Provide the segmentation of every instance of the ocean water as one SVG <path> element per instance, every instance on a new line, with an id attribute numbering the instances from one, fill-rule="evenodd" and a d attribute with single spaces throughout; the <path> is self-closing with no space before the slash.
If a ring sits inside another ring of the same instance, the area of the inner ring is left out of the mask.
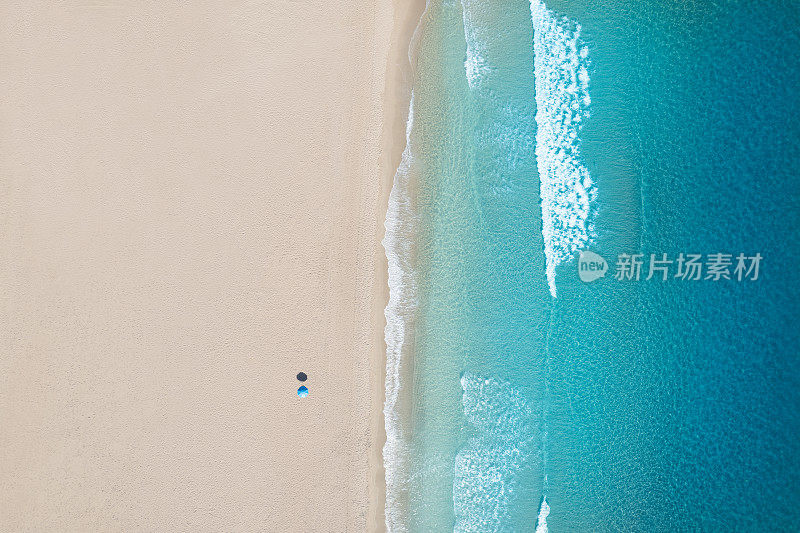
<path id="1" fill-rule="evenodd" d="M 385 237 L 391 294 L 387 310 L 386 446 L 387 524 L 389 531 L 644 531 L 800 530 L 800 329 L 797 231 L 800 215 L 800 132 L 798 114 L 800 4 L 795 2 L 651 1 L 430 0 L 410 50 L 415 72 L 407 144 L 390 198 Z M 613 274 L 619 254 L 665 254 L 674 260 L 678 254 L 762 254 L 758 280 L 714 280 L 650 279 L 616 280 Z M 589 284 L 579 280 L 576 255 L 586 248 L 609 262 L 609 274 Z"/>

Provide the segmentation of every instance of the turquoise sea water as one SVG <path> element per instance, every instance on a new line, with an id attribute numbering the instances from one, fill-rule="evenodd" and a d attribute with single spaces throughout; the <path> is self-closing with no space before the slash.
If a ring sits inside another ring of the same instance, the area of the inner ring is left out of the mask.
<path id="1" fill-rule="evenodd" d="M 797 229 L 800 215 L 798 103 L 800 5 L 794 2 L 666 2 L 430 0 L 412 46 L 415 75 L 407 145 L 390 200 L 385 244 L 390 268 L 391 299 L 387 311 L 387 523 L 391 531 L 723 531 L 746 529 L 788 531 L 800 529 L 800 399 Z M 627 281 L 612 278 L 618 254 L 712 254 L 717 252 L 763 256 L 758 280 L 680 280 Z M 591 284 L 579 281 L 575 255 L 584 248 L 606 257 L 612 272 Z"/>

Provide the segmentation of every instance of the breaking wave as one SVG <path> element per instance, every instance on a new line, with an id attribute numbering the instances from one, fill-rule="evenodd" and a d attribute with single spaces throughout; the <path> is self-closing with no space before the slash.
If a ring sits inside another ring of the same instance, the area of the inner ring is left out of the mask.
<path id="1" fill-rule="evenodd" d="M 407 531 L 408 458 L 408 445 L 404 434 L 403 417 L 400 404 L 402 385 L 402 364 L 411 351 L 413 321 L 418 307 L 414 244 L 418 230 L 411 184 L 417 171 L 415 163 L 413 138 L 415 97 L 412 85 L 406 127 L 406 143 L 392 185 L 384 224 L 385 234 L 382 240 L 388 266 L 389 300 L 384 310 L 386 322 L 384 333 L 386 352 L 385 398 L 383 411 L 386 439 L 383 449 L 383 462 L 385 473 L 385 525 L 388 533 L 403 533 Z M 429 1 L 425 6 L 409 43 L 408 58 L 413 70 L 415 66 L 414 51 L 417 47 L 420 29 L 429 8 Z"/>
<path id="2" fill-rule="evenodd" d="M 588 90 L 588 48 L 580 38 L 580 24 L 552 12 L 539 0 L 531 0 L 531 10 L 534 38 L 534 69 L 537 111 L 536 156 L 541 185 L 540 191 L 547 278 L 551 295 L 556 298 L 555 269 L 559 264 L 569 261 L 577 250 L 585 248 L 595 234 L 589 221 L 590 205 L 596 196 L 596 189 L 588 171 L 581 162 L 579 134 L 584 120 L 589 117 L 590 96 Z"/>
<path id="3" fill-rule="evenodd" d="M 508 530 L 509 517 L 519 488 L 522 470 L 537 453 L 536 418 L 533 411 L 522 394 L 508 383 L 467 374 L 460 379 L 463 391 L 463 410 L 466 418 L 477 432 L 457 454 L 454 467 L 453 498 L 456 522 L 454 532 L 475 532 L 488 533 Z"/>
<path id="4" fill-rule="evenodd" d="M 462 8 L 463 24 L 466 42 L 466 49 L 465 70 L 468 83 L 471 89 L 476 89 L 493 69 L 486 59 L 487 53 L 487 43 L 492 35 L 487 35 L 485 25 L 481 23 L 484 12 L 479 0 L 461 0 Z"/>
<path id="5" fill-rule="evenodd" d="M 537 519 L 537 523 L 535 533 L 548 533 L 547 521 L 546 520 L 549 515 L 550 509 L 545 497 L 542 501 L 539 513 Z"/>
<path id="6" fill-rule="evenodd" d="M 502 209 L 508 208 L 503 196 L 519 191 L 519 184 L 529 174 L 527 170 L 535 165 L 535 105 L 527 95 L 520 97 L 509 90 L 512 78 L 517 83 L 517 74 L 510 71 L 509 63 L 498 62 L 498 57 L 508 53 L 509 41 L 498 37 L 502 22 L 498 20 L 496 8 L 482 0 L 461 0 L 463 26 L 466 43 L 465 76 L 474 99 L 472 103 L 480 118 L 475 131 L 475 146 L 476 154 L 474 171 L 487 186 L 488 192 L 499 197 Z M 479 202 L 480 209 L 486 209 L 494 202 L 490 199 Z"/>
<path id="7" fill-rule="evenodd" d="M 389 301 L 384 310 L 386 321 L 384 333 L 386 345 L 386 369 L 384 415 L 386 439 L 383 449 L 383 462 L 385 471 L 386 491 L 385 519 L 387 528 L 390 533 L 406 531 L 405 507 L 401 500 L 408 477 L 405 470 L 407 453 L 403 432 L 399 402 L 401 386 L 401 364 L 409 348 L 409 333 L 417 307 L 417 289 L 413 261 L 413 246 L 416 223 L 409 183 L 414 164 L 411 136 L 413 124 L 414 96 L 412 91 L 406 131 L 406 143 L 390 194 L 385 223 L 385 235 L 382 241 L 388 265 Z"/>

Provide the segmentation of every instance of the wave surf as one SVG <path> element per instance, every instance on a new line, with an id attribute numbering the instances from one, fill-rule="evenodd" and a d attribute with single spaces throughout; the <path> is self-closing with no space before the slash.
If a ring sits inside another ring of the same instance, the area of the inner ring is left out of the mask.
<path id="1" fill-rule="evenodd" d="M 590 205 L 596 197 L 596 188 L 586 167 L 582 164 L 579 134 L 584 120 L 588 118 L 590 106 L 588 64 L 588 48 L 582 40 L 580 24 L 552 12 L 540 0 L 530 0 L 534 39 L 534 70 L 537 112 L 536 155 L 541 184 L 540 192 L 547 279 L 551 296 L 557 297 L 555 278 L 556 267 L 572 258 L 575 252 L 586 246 L 595 234 L 590 221 Z"/>

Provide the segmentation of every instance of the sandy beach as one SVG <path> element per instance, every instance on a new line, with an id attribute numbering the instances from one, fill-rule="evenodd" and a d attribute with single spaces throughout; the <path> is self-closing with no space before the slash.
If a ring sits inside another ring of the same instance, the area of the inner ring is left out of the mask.
<path id="1" fill-rule="evenodd" d="M 423 2 L 338 0 L 334 2 L 92 2 L 0 2 L 0 188 L 0 531 L 381 531 L 383 527 L 382 415 L 384 362 L 383 311 L 387 299 L 386 264 L 380 242 L 391 179 L 403 148 L 408 79 L 407 46 Z M 296 373 L 307 372 L 308 398 L 298 399 Z"/>

